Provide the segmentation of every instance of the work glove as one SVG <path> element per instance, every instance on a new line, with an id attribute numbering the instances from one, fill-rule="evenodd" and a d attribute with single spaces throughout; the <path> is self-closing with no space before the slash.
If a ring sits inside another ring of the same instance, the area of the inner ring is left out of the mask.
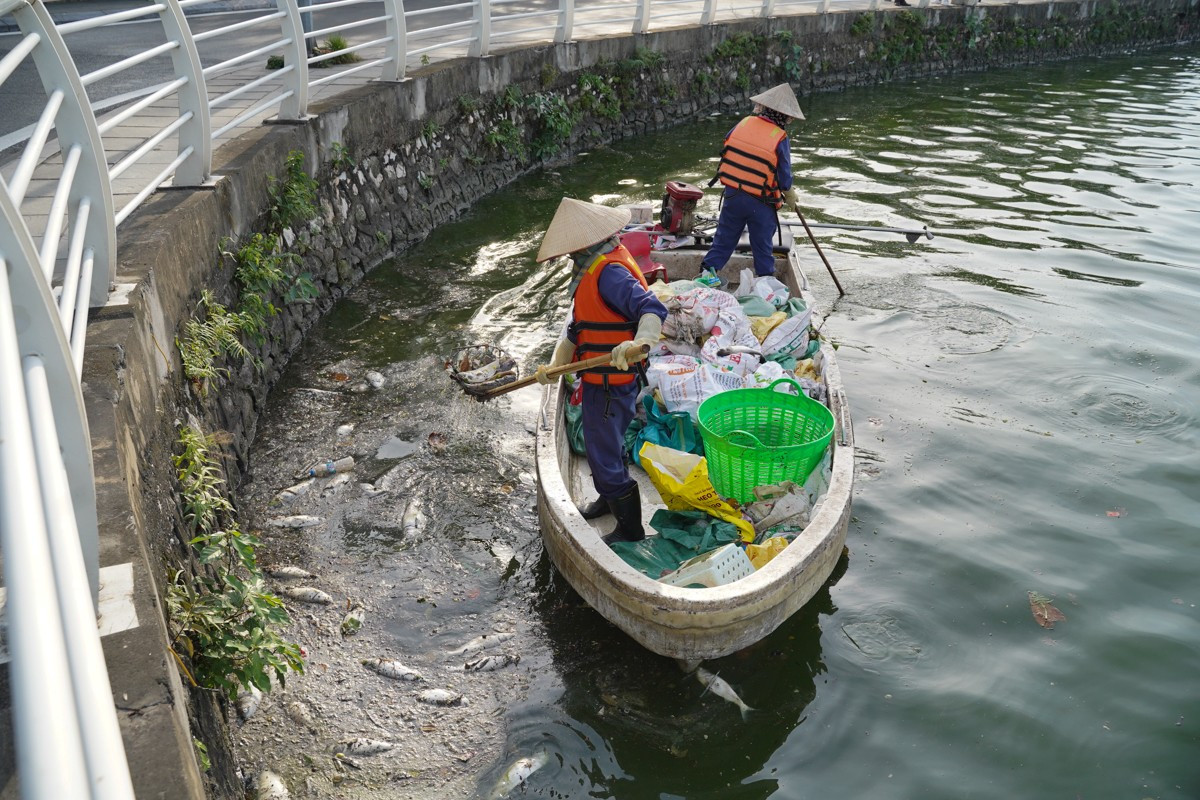
<path id="1" fill-rule="evenodd" d="M 572 361 L 575 351 L 575 345 L 567 338 L 563 338 L 556 347 L 550 364 L 539 366 L 535 374 L 535 379 L 539 384 L 546 385 L 556 381 L 559 376 L 552 376 L 547 374 L 549 370 L 566 365 Z"/>
<path id="2" fill-rule="evenodd" d="M 642 347 L 651 347 L 660 340 L 662 320 L 655 314 L 650 313 L 640 316 L 638 327 L 633 340 L 619 343 L 612 351 L 612 365 L 621 370 L 626 370 L 643 357 Z"/>
<path id="3" fill-rule="evenodd" d="M 800 213 L 796 189 L 793 187 L 783 191 L 783 196 L 787 205 L 795 212 L 798 214 Z"/>

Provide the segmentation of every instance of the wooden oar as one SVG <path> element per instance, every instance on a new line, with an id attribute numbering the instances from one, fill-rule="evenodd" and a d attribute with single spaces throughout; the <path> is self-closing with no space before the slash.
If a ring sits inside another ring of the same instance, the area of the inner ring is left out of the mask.
<path id="1" fill-rule="evenodd" d="M 552 378 L 557 378 L 563 375 L 572 374 L 588 369 L 611 365 L 611 353 L 576 362 L 572 362 L 562 366 L 546 369 L 546 375 Z M 508 384 L 502 385 L 478 394 L 467 391 L 473 395 L 484 400 L 499 396 L 535 383 L 537 379 L 535 370 L 534 374 Z M 642 346 L 640 354 L 636 351 L 632 352 L 630 363 L 641 360 L 649 351 L 650 347 Z"/>
<path id="2" fill-rule="evenodd" d="M 839 292 L 839 296 L 844 296 L 845 292 L 825 255 L 799 209 L 794 207 L 793 209 L 799 218 L 800 222 L 803 226 L 810 240 L 830 274 Z"/>

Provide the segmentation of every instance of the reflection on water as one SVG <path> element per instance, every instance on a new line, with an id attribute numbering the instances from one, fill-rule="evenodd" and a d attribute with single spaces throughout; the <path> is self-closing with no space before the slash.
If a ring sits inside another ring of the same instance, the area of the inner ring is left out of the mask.
<path id="1" fill-rule="evenodd" d="M 545 653 L 528 655 L 529 695 L 505 714 L 505 756 L 478 771 L 485 793 L 513 759 L 545 747 L 552 757 L 519 792 L 526 797 L 706 798 L 1200 798 L 1198 551 L 1200 411 L 1200 277 L 1193 257 L 1200 226 L 1200 52 L 1175 50 L 1111 62 L 1082 62 L 804 98 L 807 119 L 792 134 L 804 213 L 818 221 L 903 227 L 927 224 L 938 236 L 911 245 L 895 234 L 823 230 L 817 234 L 848 292 L 832 308 L 823 333 L 835 340 L 862 450 L 849 547 L 836 581 L 762 644 L 709 665 L 754 708 L 749 721 L 674 664 L 643 650 L 597 616 L 549 569 L 537 539 L 528 444 L 538 394 L 530 389 L 484 405 L 456 396 L 439 371 L 444 356 L 469 342 L 500 342 L 528 368 L 547 357 L 567 306 L 565 271 L 532 261 L 541 233 L 562 196 L 656 202 L 667 179 L 706 182 L 726 118 L 598 151 L 482 200 L 470 214 L 373 276 L 327 319 L 298 370 L 350 360 L 388 375 L 389 397 L 370 412 L 375 446 L 445 432 L 451 449 L 440 461 L 408 457 L 392 468 L 397 495 L 423 497 L 433 509 L 430 532 L 413 544 L 405 540 L 398 516 L 362 514 L 346 521 L 344 545 L 359 558 L 412 546 L 459 565 L 474 593 L 462 600 L 471 613 L 494 601 L 541 633 Z M 1026 598 L 1031 590 L 1048 596 L 1068 617 L 1051 631 L 1038 627 Z M 826 299 L 836 294 L 815 253 L 803 248 L 805 268 Z M 464 610 L 442 607 L 425 612 L 441 627 Z M 416 645 L 418 633 L 396 629 L 397 642 Z M 699 211 L 717 212 L 711 191 Z"/>

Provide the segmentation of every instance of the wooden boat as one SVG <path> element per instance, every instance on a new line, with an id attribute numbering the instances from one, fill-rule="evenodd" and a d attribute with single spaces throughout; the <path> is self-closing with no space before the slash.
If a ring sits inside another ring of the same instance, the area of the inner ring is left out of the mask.
<path id="1" fill-rule="evenodd" d="M 562 382 L 544 388 L 536 440 L 539 515 L 543 540 L 553 564 L 590 606 L 650 651 L 691 664 L 733 653 L 764 638 L 807 602 L 825 584 L 843 551 L 850 516 L 854 455 L 852 424 L 833 348 L 822 341 L 823 371 L 835 423 L 832 439 L 832 471 L 826 496 L 804 531 L 778 555 L 759 570 L 735 582 L 711 588 L 682 588 L 655 581 L 628 565 L 600 539 L 614 525 L 611 515 L 586 522 L 576 507 L 595 496 L 587 460 L 571 451 L 564 421 L 564 404 L 568 398 Z M 813 311 L 813 327 L 821 321 L 793 246 L 776 254 L 776 273 L 795 296 L 802 296 Z M 705 249 L 654 250 L 653 259 L 665 265 L 668 280 L 696 278 Z M 633 467 L 630 473 L 640 481 L 644 521 L 660 508 L 659 495 L 643 470 Z M 753 265 L 749 254 L 735 253 L 722 273 L 735 280 L 741 269 Z"/>

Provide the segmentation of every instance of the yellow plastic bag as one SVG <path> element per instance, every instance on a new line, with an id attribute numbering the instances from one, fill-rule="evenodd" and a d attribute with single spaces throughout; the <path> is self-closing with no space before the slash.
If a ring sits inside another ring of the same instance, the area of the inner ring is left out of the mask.
<path id="1" fill-rule="evenodd" d="M 746 553 L 755 569 L 760 569 L 781 552 L 789 544 L 789 540 L 781 535 L 767 539 L 760 544 L 747 544 Z"/>
<path id="2" fill-rule="evenodd" d="M 659 492 L 668 510 L 678 511 L 692 509 L 701 510 L 719 519 L 732 523 L 738 528 L 744 542 L 752 542 L 755 537 L 754 526 L 714 490 L 708 476 L 707 462 L 704 457 L 646 442 L 639 451 L 642 466 Z"/>
<path id="3" fill-rule="evenodd" d="M 780 311 L 765 317 L 749 317 L 751 329 L 754 336 L 758 339 L 760 343 L 764 341 L 772 330 L 787 319 L 787 315 L 784 312 Z"/>

